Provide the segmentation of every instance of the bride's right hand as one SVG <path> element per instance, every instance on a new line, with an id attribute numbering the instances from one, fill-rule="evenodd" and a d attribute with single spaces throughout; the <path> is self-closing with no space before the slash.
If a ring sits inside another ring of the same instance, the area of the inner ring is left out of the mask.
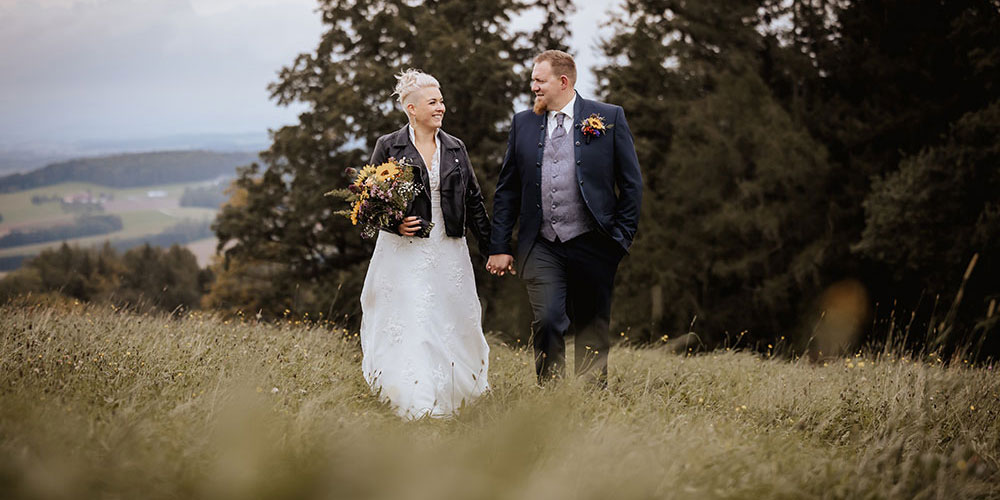
<path id="1" fill-rule="evenodd" d="M 403 236 L 414 236 L 418 232 L 421 227 L 421 224 L 419 218 L 415 216 L 411 216 L 405 218 L 402 223 L 398 227 L 398 232 Z"/>

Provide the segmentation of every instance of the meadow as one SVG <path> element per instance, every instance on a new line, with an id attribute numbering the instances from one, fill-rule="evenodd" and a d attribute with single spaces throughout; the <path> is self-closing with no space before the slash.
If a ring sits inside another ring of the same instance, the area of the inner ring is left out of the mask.
<path id="1" fill-rule="evenodd" d="M 107 234 L 71 239 L 68 243 L 84 246 L 99 245 L 108 240 L 112 241 L 155 235 L 184 220 L 204 221 L 214 218 L 216 210 L 207 208 L 179 206 L 179 200 L 186 187 L 202 186 L 206 182 L 168 184 L 122 189 L 81 182 L 67 182 L 59 184 L 10 193 L 0 193 L 0 214 L 4 215 L 0 226 L 0 235 L 12 230 L 25 230 L 71 223 L 75 215 L 63 211 L 58 202 L 32 204 L 32 197 L 37 196 L 60 198 L 90 191 L 95 196 L 102 193 L 113 196 L 113 200 L 105 203 L 103 214 L 113 214 L 122 217 L 123 230 Z M 61 245 L 61 240 L 43 243 L 0 249 L 0 257 L 19 255 L 34 255 L 45 249 Z M 209 253 L 198 251 L 199 264 L 205 267 L 209 262 Z M 203 240 L 193 248 L 213 247 L 216 240 L 212 237 L 211 242 Z M 160 197 L 149 197 L 149 192 L 159 192 Z"/>
<path id="2" fill-rule="evenodd" d="M 1000 498 L 1000 382 L 993 366 L 868 351 L 824 363 L 785 359 L 731 349 L 695 355 L 676 355 L 663 348 L 619 346 L 611 353 L 610 390 L 600 392 L 568 379 L 546 387 L 535 386 L 530 351 L 491 336 L 490 392 L 453 419 L 404 422 L 367 390 L 361 375 L 358 336 L 320 319 L 300 318 L 267 325 L 242 316 L 230 319 L 194 312 L 178 317 L 133 314 L 107 306 L 16 302 L 0 308 L 0 498 L 451 498 L 558 499 L 657 498 Z"/>

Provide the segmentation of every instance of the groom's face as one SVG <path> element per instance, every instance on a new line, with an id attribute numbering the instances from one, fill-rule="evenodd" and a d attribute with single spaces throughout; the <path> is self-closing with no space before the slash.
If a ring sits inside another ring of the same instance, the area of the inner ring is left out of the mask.
<path id="1" fill-rule="evenodd" d="M 555 102 L 559 101 L 564 93 L 567 86 L 563 84 L 563 78 L 553 72 L 551 65 L 548 61 L 542 61 L 534 65 L 532 73 L 532 82 L 531 89 L 535 96 L 535 100 L 533 109 L 536 114 L 541 114 L 549 110 Z"/>

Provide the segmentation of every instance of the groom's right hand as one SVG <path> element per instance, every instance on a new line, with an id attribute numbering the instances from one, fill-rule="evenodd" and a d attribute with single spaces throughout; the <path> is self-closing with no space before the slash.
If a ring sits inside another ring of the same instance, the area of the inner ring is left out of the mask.
<path id="1" fill-rule="evenodd" d="M 496 254 L 494 255 L 490 255 L 486 265 L 487 269 L 491 274 L 501 276 L 509 272 L 513 275 L 517 275 L 514 266 L 514 259 L 512 255 L 506 254 Z"/>

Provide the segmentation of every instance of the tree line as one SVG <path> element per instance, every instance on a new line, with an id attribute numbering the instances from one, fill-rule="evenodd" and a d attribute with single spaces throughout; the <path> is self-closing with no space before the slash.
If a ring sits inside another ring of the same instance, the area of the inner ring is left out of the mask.
<path id="1" fill-rule="evenodd" d="M 25 262 L 24 266 L 0 280 L 0 302 L 28 294 L 44 296 L 48 294 L 84 301 L 107 302 L 142 311 L 171 311 L 197 308 L 212 278 L 210 270 L 199 268 L 195 256 L 187 249 L 176 245 L 166 248 L 146 244 L 121 253 L 107 243 L 100 247 L 86 248 L 63 243 L 60 247 L 44 250 L 37 256 Z"/>
<path id="2" fill-rule="evenodd" d="M 123 252 L 146 245 L 165 248 L 176 245 L 182 245 L 200 240 L 214 237 L 210 221 L 185 219 L 155 234 L 117 239 L 118 240 L 105 242 L 118 252 Z M 0 249 L 6 239 L 16 235 L 20 238 L 22 234 L 35 235 L 41 234 L 52 236 L 43 241 L 57 241 L 86 236 L 75 232 L 88 227 L 95 229 L 100 227 L 85 224 L 79 225 L 59 226 L 45 230 L 40 233 L 33 232 L 25 233 L 14 231 L 0 238 Z M 27 254 L 0 257 L 0 271 L 8 271 L 15 270 L 21 267 L 23 263 L 31 261 L 36 256 Z M 110 224 L 121 224 L 119 216 L 101 216 L 115 218 L 110 220 Z M 103 231 L 95 234 L 105 234 Z M 14 246 L 28 243 L 18 243 Z"/>

